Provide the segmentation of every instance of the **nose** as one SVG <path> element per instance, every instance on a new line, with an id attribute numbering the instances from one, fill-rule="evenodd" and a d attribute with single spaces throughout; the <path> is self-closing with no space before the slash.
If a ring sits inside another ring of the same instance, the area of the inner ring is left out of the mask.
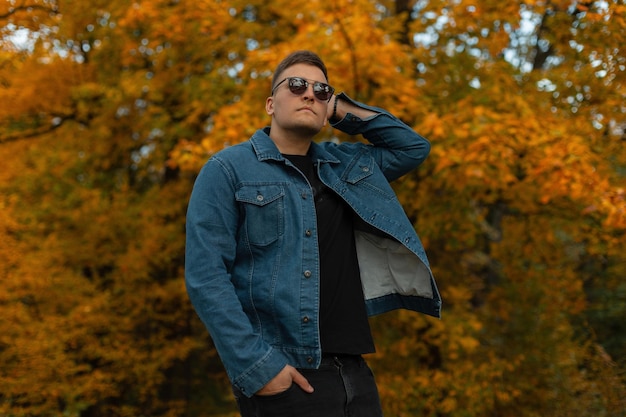
<path id="1" fill-rule="evenodd" d="M 303 99 L 306 100 L 314 100 L 315 98 L 313 87 L 313 84 L 309 82 L 303 94 Z"/>

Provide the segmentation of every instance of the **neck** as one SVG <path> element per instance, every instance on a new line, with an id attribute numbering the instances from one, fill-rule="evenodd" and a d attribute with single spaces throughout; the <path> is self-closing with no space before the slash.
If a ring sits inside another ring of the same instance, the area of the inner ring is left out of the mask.
<path id="1" fill-rule="evenodd" d="M 295 132 L 287 132 L 271 127 L 269 136 L 282 154 L 295 155 L 306 155 L 310 147 L 313 137 L 306 133 L 298 134 Z"/>

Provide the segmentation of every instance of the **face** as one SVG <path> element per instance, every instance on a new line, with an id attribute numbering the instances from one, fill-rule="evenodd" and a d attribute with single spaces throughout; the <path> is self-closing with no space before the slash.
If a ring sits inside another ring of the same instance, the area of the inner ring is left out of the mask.
<path id="1" fill-rule="evenodd" d="M 321 130 L 326 125 L 328 102 L 317 99 L 313 91 L 313 83 L 317 81 L 327 83 L 326 78 L 321 70 L 314 66 L 306 64 L 296 64 L 286 69 L 279 77 L 273 95 L 266 100 L 266 111 L 272 118 L 271 131 L 273 135 L 290 135 L 311 138 Z M 290 92 L 288 80 L 279 85 L 277 84 L 289 77 L 299 77 L 308 81 L 309 85 L 301 96 Z"/>

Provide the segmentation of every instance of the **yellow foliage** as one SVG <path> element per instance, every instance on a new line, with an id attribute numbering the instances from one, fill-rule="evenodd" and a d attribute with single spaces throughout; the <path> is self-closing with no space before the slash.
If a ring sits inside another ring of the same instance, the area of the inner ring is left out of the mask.
<path id="1" fill-rule="evenodd" d="M 0 80 L 0 276 L 0 413 L 4 415 L 234 415 L 235 405 L 214 348 L 187 301 L 183 284 L 184 216 L 193 176 L 213 153 L 243 141 L 270 121 L 263 111 L 274 66 L 291 50 L 310 48 L 326 59 L 331 84 L 354 98 L 389 110 L 432 141 L 432 153 L 423 166 L 393 184 L 424 242 L 445 302 L 442 321 L 401 311 L 373 319 L 378 353 L 369 358 L 376 372 L 386 416 L 436 416 L 603 415 L 624 407 L 623 360 L 623 288 L 626 218 L 624 177 L 623 114 L 625 75 L 621 50 L 626 41 L 626 7 L 617 1 L 578 3 L 574 13 L 570 1 L 478 2 L 400 2 L 360 0 L 271 2 L 230 0 L 30 1 L 1 3 Z M 33 42 L 21 52 L 11 40 L 18 29 Z M 352 140 L 328 127 L 318 137 Z M 550 57 L 541 65 L 542 51 Z"/>

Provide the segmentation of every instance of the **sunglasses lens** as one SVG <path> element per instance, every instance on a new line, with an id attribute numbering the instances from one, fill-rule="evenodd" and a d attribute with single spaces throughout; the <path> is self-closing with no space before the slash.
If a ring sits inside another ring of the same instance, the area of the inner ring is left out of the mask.
<path id="1" fill-rule="evenodd" d="M 323 83 L 315 82 L 313 87 L 314 93 L 317 98 L 322 101 L 326 101 L 329 100 L 332 94 L 332 88 L 328 85 Z"/>
<path id="2" fill-rule="evenodd" d="M 301 78 L 290 78 L 289 81 L 289 88 L 291 92 L 298 95 L 303 94 L 306 90 L 308 86 L 308 85 L 307 81 Z"/>

